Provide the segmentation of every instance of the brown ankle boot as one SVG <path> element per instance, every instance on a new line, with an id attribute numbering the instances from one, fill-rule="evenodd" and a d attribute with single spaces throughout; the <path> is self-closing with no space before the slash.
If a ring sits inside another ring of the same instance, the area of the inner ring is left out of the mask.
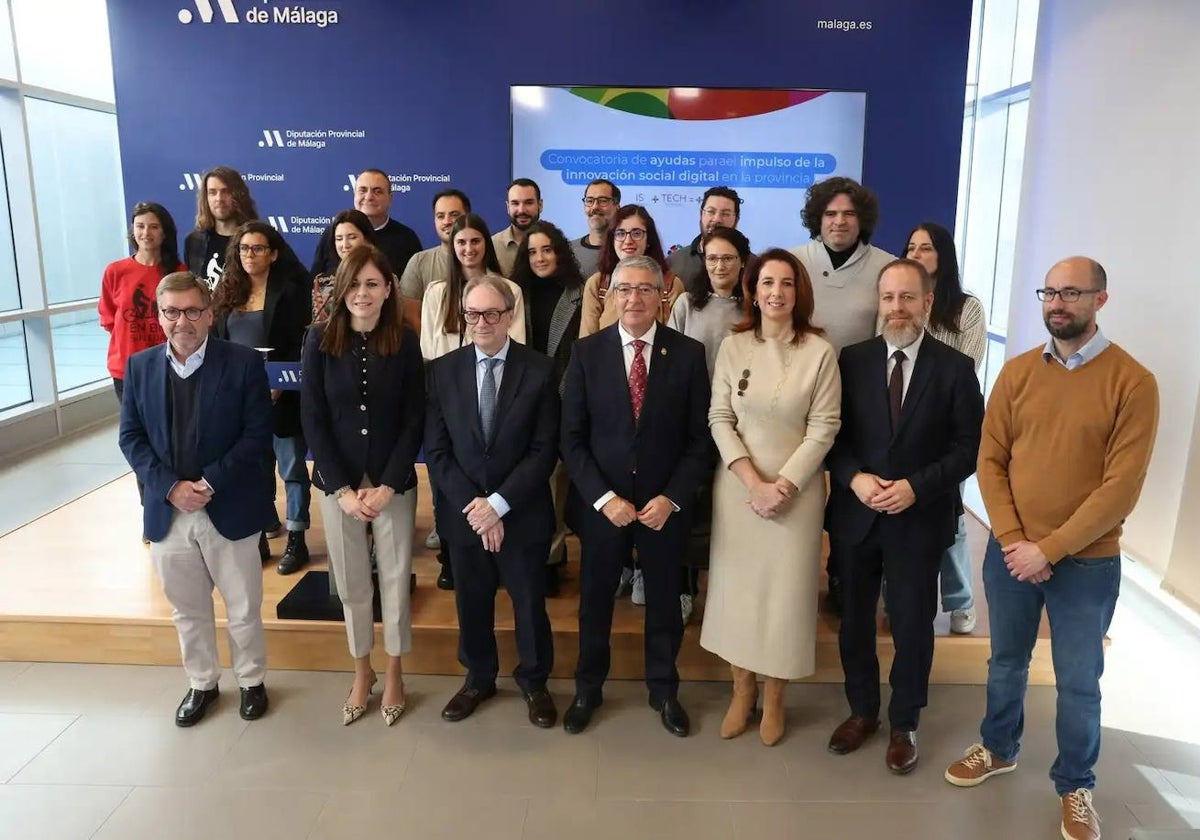
<path id="1" fill-rule="evenodd" d="M 758 697 L 758 688 L 755 674 L 748 670 L 731 665 L 733 684 L 733 694 L 731 702 L 720 728 L 720 737 L 724 739 L 733 738 L 746 732 L 748 719 L 755 709 Z"/>
<path id="2" fill-rule="evenodd" d="M 763 713 L 759 728 L 761 741 L 768 746 L 772 746 L 779 742 L 783 736 L 785 731 L 784 690 L 788 680 L 766 677 L 764 685 Z"/>

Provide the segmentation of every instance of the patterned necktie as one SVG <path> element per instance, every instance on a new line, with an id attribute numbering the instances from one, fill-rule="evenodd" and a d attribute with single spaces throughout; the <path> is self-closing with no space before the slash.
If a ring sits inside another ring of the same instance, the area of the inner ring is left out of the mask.
<path id="1" fill-rule="evenodd" d="M 647 368 L 643 353 L 646 342 L 636 338 L 632 343 L 634 355 L 628 380 L 633 417 L 636 425 L 640 417 L 645 395 L 647 379 Z"/>
<path id="2" fill-rule="evenodd" d="M 888 385 L 888 391 L 891 420 L 893 434 L 898 429 L 901 413 L 903 398 L 903 367 L 906 357 L 902 350 L 898 350 L 892 355 L 895 363 Z"/>
<path id="3" fill-rule="evenodd" d="M 496 408 L 497 388 L 495 376 L 495 367 L 501 360 L 497 358 L 488 358 L 484 360 L 485 370 L 479 396 L 479 408 L 481 424 L 485 442 L 490 442 L 492 437 Z"/>

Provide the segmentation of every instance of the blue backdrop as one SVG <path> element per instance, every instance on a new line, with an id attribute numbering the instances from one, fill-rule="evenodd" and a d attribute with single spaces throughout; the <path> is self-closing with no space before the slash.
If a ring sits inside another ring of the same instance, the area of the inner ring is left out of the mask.
<path id="1" fill-rule="evenodd" d="M 307 263 L 320 230 L 335 213 L 351 205 L 351 177 L 365 167 L 379 167 L 394 175 L 393 216 L 413 227 L 427 247 L 435 244 L 429 200 L 446 185 L 464 189 L 495 231 L 506 224 L 504 193 L 510 174 L 510 84 L 815 88 L 868 91 L 863 181 L 878 192 L 883 212 L 874 243 L 895 252 L 909 227 L 927 217 L 954 226 L 971 0 L 836 0 L 718 3 L 707 0 L 659 0 L 653 3 L 429 3 L 424 0 L 312 0 L 301 5 L 275 0 L 108 0 L 126 201 L 160 200 L 175 215 L 181 237 L 195 222 L 195 178 L 210 165 L 225 164 L 245 173 L 261 215 L 280 228 Z M 543 215 L 577 236 L 586 230 L 579 203 L 544 207 Z M 809 238 L 800 223 L 798 194 L 794 238 L 780 245 L 792 246 Z M 787 148 L 786 138 L 770 138 L 772 148 Z"/>

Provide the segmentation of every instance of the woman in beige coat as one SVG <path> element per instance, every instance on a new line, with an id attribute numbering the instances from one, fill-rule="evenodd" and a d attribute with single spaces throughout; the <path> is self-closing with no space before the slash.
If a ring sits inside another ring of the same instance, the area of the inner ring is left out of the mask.
<path id="1" fill-rule="evenodd" d="M 757 674 L 766 678 L 760 737 L 767 746 L 777 743 L 784 733 L 783 693 L 786 682 L 814 672 L 818 585 L 825 490 L 822 463 L 840 426 L 840 381 L 835 353 L 811 322 L 814 304 L 811 283 L 799 260 L 784 250 L 772 248 L 754 261 L 745 278 L 746 320 L 722 343 L 716 359 L 709 422 L 721 459 L 715 479 L 709 584 L 700 645 L 731 663 L 734 696 L 720 730 L 725 739 L 744 733 L 758 698 Z"/>

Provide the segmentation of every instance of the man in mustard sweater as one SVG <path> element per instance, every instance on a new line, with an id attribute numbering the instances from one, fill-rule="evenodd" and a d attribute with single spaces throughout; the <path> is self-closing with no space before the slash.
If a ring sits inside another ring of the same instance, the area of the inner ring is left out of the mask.
<path id="1" fill-rule="evenodd" d="M 1114 613 L 1121 578 L 1119 541 L 1123 522 L 1135 505 L 1147 471 L 1158 421 L 1158 393 L 1154 376 L 1098 330 L 1096 314 L 1108 300 L 1105 271 L 1095 260 L 1075 256 L 1055 264 L 1038 293 L 1050 339 L 1045 345 L 1011 359 L 1001 371 L 987 405 L 978 463 L 978 480 L 993 530 L 982 569 L 992 628 L 986 714 L 981 726 L 981 740 L 945 772 L 949 783 L 968 788 L 1015 769 L 1024 720 L 1023 709 L 1029 663 L 1044 606 L 1049 617 L 1058 694 L 1056 730 L 1059 754 L 1049 773 L 1062 803 L 1062 836 L 1068 840 L 1096 840 L 1101 836 L 1092 798 L 1100 746 L 1100 679 L 1104 663 L 1104 638 Z"/>

